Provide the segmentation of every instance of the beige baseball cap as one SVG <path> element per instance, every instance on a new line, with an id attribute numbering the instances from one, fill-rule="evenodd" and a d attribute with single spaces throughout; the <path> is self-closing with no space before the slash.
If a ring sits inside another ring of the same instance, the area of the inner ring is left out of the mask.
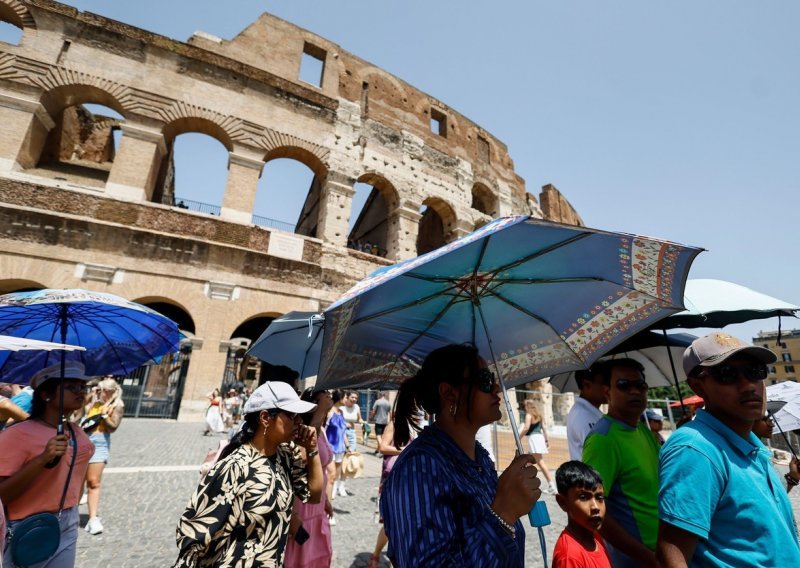
<path id="1" fill-rule="evenodd" d="M 683 369 L 688 376 L 694 368 L 698 366 L 708 367 L 717 365 L 731 357 L 738 354 L 750 356 L 765 364 L 775 363 L 777 356 L 771 350 L 761 347 L 748 344 L 741 340 L 726 333 L 715 332 L 694 340 L 684 353 L 683 358 Z"/>

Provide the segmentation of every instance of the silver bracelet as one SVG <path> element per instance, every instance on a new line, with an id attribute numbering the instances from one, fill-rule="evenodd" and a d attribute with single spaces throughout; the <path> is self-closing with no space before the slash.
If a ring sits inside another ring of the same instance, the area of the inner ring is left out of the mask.
<path id="1" fill-rule="evenodd" d="M 490 507 L 487 507 L 490 512 L 496 519 L 504 530 L 513 538 L 515 539 L 515 527 L 507 522 L 496 512 Z"/>
<path id="2" fill-rule="evenodd" d="M 318 455 L 319 454 L 319 450 L 315 448 L 315 449 L 312 450 L 307 452 L 307 458 L 310 459 Z"/>

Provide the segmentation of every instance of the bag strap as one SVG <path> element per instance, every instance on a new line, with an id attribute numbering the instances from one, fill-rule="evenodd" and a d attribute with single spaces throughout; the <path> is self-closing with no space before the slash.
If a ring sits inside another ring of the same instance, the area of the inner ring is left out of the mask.
<path id="1" fill-rule="evenodd" d="M 70 433 L 70 438 L 72 449 L 72 455 L 65 484 L 60 503 L 58 516 L 60 517 L 63 510 L 66 497 L 71 477 L 77 454 L 77 441 L 71 423 L 66 423 Z"/>

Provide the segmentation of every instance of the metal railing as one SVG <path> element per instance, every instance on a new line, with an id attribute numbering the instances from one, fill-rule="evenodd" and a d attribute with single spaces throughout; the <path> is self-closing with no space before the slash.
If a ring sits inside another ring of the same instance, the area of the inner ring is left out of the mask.
<path id="1" fill-rule="evenodd" d="M 175 197 L 173 206 L 179 208 L 211 215 L 220 216 L 222 207 L 215 205 L 201 202 L 185 198 Z M 293 233 L 295 230 L 295 224 L 258 215 L 252 214 L 252 224 L 263 227 L 275 229 Z"/>
<path id="2" fill-rule="evenodd" d="M 183 198 L 176 197 L 174 200 L 174 207 L 185 209 L 192 211 L 219 216 L 221 212 L 221 207 L 214 205 L 205 203 Z"/>
<path id="3" fill-rule="evenodd" d="M 258 226 L 280 230 L 293 233 L 295 232 L 295 225 L 284 221 L 277 220 L 253 214 L 252 217 L 252 223 Z"/>

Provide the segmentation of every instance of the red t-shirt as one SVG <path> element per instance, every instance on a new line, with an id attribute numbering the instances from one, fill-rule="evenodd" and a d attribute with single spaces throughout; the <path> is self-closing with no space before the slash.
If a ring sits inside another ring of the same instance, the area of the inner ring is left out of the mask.
<path id="1" fill-rule="evenodd" d="M 596 546 L 594 551 L 590 551 L 586 549 L 565 529 L 561 534 L 555 545 L 552 568 L 611 568 L 611 564 L 605 547 L 601 538 L 595 536 L 595 540 Z"/>

